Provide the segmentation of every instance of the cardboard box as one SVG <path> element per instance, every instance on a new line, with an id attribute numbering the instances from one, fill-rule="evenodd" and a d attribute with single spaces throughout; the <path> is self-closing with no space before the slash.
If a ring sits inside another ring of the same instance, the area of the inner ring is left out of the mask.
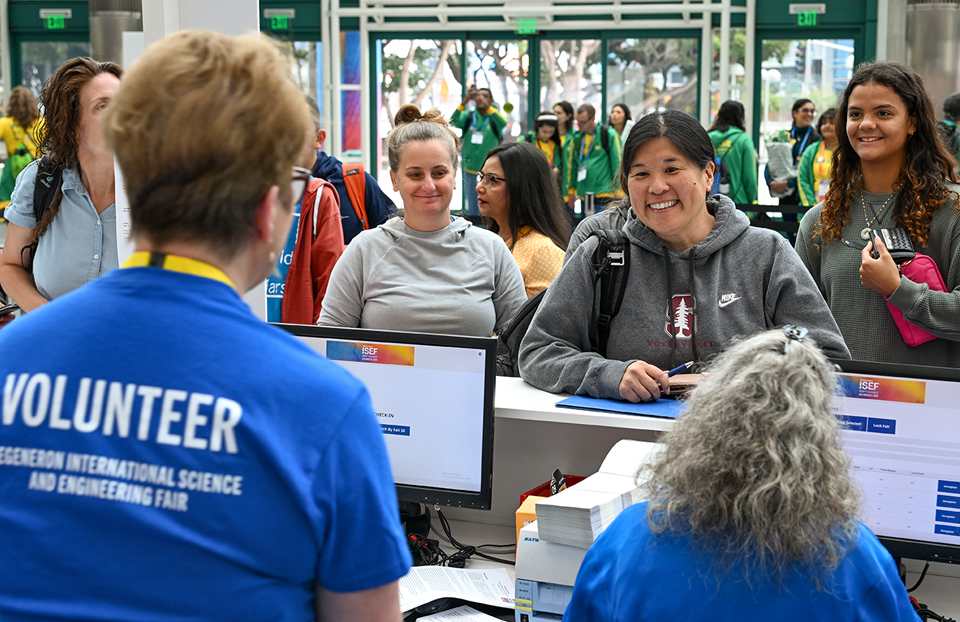
<path id="1" fill-rule="evenodd" d="M 536 520 L 536 516 L 535 505 L 536 501 L 546 498 L 540 496 L 528 495 L 516 512 L 516 525 L 517 537 L 519 540 L 519 532 L 523 527 Z"/>

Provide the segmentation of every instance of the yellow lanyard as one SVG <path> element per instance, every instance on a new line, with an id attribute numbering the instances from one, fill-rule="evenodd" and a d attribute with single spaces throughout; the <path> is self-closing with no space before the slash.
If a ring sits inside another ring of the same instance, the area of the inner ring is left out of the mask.
<path id="1" fill-rule="evenodd" d="M 216 280 L 236 289 L 231 279 L 220 269 L 208 263 L 190 258 L 162 253 L 154 253 L 142 251 L 133 253 L 121 267 L 125 268 L 140 267 L 155 267 L 175 272 L 184 273 Z"/>

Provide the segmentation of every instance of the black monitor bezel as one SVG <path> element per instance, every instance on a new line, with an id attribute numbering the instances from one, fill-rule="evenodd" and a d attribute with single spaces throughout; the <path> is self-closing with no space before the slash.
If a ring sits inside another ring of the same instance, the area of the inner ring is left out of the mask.
<path id="1" fill-rule="evenodd" d="M 495 417 L 496 351 L 497 338 L 493 337 L 462 336 L 430 333 L 418 333 L 373 329 L 332 327 L 308 325 L 273 323 L 278 327 L 296 336 L 320 338 L 430 346 L 461 347 L 485 351 L 484 387 L 481 459 L 481 486 L 478 492 L 395 484 L 399 502 L 420 503 L 490 511 L 492 502 L 494 421 Z M 451 443 L 457 443 L 459 439 L 451 439 Z"/>
<path id="2" fill-rule="evenodd" d="M 830 359 L 846 374 L 859 374 L 956 382 L 960 383 L 960 369 L 949 368 L 838 359 Z M 894 558 L 904 558 L 955 564 L 960 563 L 960 545 L 952 545 L 944 543 L 890 537 L 874 534 Z"/>

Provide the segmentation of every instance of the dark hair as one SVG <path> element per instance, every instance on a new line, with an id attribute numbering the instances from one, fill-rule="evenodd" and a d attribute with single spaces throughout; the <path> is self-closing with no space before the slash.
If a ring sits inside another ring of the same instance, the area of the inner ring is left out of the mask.
<path id="1" fill-rule="evenodd" d="M 526 142 L 501 143 L 489 152 L 486 160 L 497 156 L 503 169 L 508 197 L 508 210 L 511 239 L 515 244 L 520 229 L 527 225 L 549 238 L 560 248 L 566 250 L 571 235 L 571 223 L 547 159 L 537 147 Z M 490 228 L 495 232 L 499 231 L 499 226 L 494 222 Z"/>
<path id="2" fill-rule="evenodd" d="M 801 98 L 796 100 L 793 105 L 791 113 L 795 113 L 801 108 L 808 103 L 813 103 L 812 100 L 805 98 Z M 795 127 L 796 125 L 796 118 L 792 116 L 792 126 Z"/>
<path id="3" fill-rule="evenodd" d="M 622 103 L 617 103 L 611 106 L 611 110 L 618 107 L 622 109 L 624 113 L 625 117 L 625 122 L 631 120 L 632 118 L 631 112 L 629 108 L 626 104 Z"/>
<path id="4" fill-rule="evenodd" d="M 847 120 L 849 99 L 855 87 L 870 83 L 875 83 L 892 89 L 905 105 L 908 115 L 915 123 L 915 135 L 909 136 L 904 147 L 904 163 L 894 186 L 899 191 L 894 208 L 894 218 L 898 226 L 907 230 L 916 246 L 925 247 L 929 238 L 929 229 L 934 210 L 945 204 L 951 195 L 957 195 L 946 187 L 946 180 L 959 183 L 954 168 L 956 163 L 939 138 L 934 107 L 919 75 L 908 66 L 894 62 L 872 62 L 861 64 L 846 87 L 837 115 L 838 119 Z M 843 228 L 850 222 L 849 209 L 857 191 L 861 189 L 861 161 L 847 134 L 846 123 L 838 123 L 837 128 L 838 146 L 833 155 L 833 180 L 827 193 L 819 220 L 814 229 L 814 236 L 819 235 L 825 243 L 839 239 Z"/>
<path id="5" fill-rule="evenodd" d="M 115 75 L 118 79 L 122 77 L 124 71 L 118 64 L 111 62 L 99 62 L 87 57 L 76 57 L 61 64 L 44 86 L 40 97 L 44 110 L 44 125 L 38 150 L 39 154 L 46 154 L 58 169 L 70 168 L 79 171 L 78 157 L 80 113 L 80 95 L 83 87 L 98 75 L 107 73 Z M 41 238 L 59 210 L 62 194 L 58 189 L 50 207 L 34 228 L 34 242 Z"/>
<path id="6" fill-rule="evenodd" d="M 623 146 L 621 164 L 619 172 L 620 188 L 629 195 L 628 184 L 629 172 L 635 158 L 636 152 L 652 139 L 663 138 L 670 140 L 681 152 L 685 157 L 703 171 L 714 158 L 714 148 L 709 136 L 700 123 L 693 116 L 678 110 L 666 110 L 668 111 L 650 113 L 640 118 L 635 124 Z"/>
<path id="7" fill-rule="evenodd" d="M 832 107 L 821 113 L 816 126 L 817 132 L 822 135 L 821 128 L 825 120 L 830 119 L 833 125 L 836 125 L 837 114 L 838 110 L 836 107 Z"/>
<path id="8" fill-rule="evenodd" d="M 955 93 L 945 98 L 943 105 L 943 110 L 947 119 L 956 121 L 960 117 L 960 93 Z"/>
<path id="9" fill-rule="evenodd" d="M 562 158 L 562 143 L 559 128 L 559 119 L 551 112 L 547 111 L 543 111 L 539 113 L 534 122 L 534 140 L 537 139 L 536 133 L 539 128 L 543 126 L 548 126 L 553 127 L 555 131 L 550 140 L 556 144 L 557 151 L 555 152 Z"/>
<path id="10" fill-rule="evenodd" d="M 571 103 L 567 101 L 560 101 L 555 104 L 554 107 L 560 107 L 569 118 L 564 123 L 563 133 L 569 132 L 572 127 L 573 119 L 575 112 Z"/>
<path id="11" fill-rule="evenodd" d="M 724 132 L 732 126 L 738 128 L 743 131 L 746 131 L 744 118 L 745 114 L 744 106 L 740 102 L 732 100 L 728 100 L 721 105 L 714 121 L 709 130 Z"/>

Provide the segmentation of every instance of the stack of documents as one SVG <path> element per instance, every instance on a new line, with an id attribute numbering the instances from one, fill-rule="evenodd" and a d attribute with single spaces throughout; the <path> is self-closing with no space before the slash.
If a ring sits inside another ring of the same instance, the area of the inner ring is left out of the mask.
<path id="1" fill-rule="evenodd" d="M 536 502 L 536 514 L 539 527 L 539 537 L 543 540 L 585 548 L 589 548 L 604 529 L 611 524 L 623 509 L 644 500 L 640 487 L 644 482 L 637 479 L 642 466 L 657 450 L 659 444 L 628 440 L 621 440 L 612 449 L 597 472 L 579 483 L 551 497 Z"/>

